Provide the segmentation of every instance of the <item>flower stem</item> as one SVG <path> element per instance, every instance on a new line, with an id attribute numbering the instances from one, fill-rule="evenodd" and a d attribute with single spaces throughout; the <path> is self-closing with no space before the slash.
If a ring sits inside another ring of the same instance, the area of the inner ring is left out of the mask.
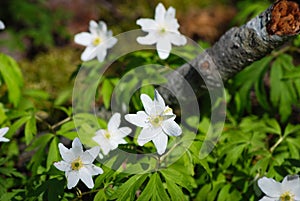
<path id="1" fill-rule="evenodd" d="M 279 145 L 284 139 L 284 137 L 280 137 L 276 143 L 270 148 L 270 152 L 273 153 L 277 146 L 279 146 Z"/>

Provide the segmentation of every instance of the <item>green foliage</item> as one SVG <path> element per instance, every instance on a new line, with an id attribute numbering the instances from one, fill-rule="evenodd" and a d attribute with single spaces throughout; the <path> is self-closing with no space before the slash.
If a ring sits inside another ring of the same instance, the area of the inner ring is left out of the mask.
<path id="1" fill-rule="evenodd" d="M 63 143 L 69 148 L 72 140 L 78 136 L 86 148 L 98 145 L 92 139 L 99 128 L 106 129 L 112 104 L 124 112 L 134 113 L 143 109 L 140 99 L 140 94 L 144 93 L 153 98 L 155 86 L 167 82 L 163 75 L 184 64 L 184 60 L 174 55 L 163 61 L 151 50 L 134 52 L 119 58 L 111 64 L 110 70 L 95 60 L 83 63 L 75 69 L 79 61 L 76 55 L 64 49 L 41 55 L 35 58 L 32 63 L 22 62 L 21 65 L 26 74 L 24 78 L 17 61 L 6 55 L 0 53 L 0 128 L 8 126 L 10 131 L 5 135 L 11 142 L 0 144 L 0 200 L 92 200 L 96 201 L 111 200 L 139 200 L 143 201 L 152 200 L 199 200 L 216 201 L 239 200 L 258 200 L 263 196 L 257 185 L 258 178 L 265 176 L 279 180 L 289 174 L 300 174 L 300 127 L 299 123 L 300 97 L 300 71 L 298 62 L 294 55 L 299 51 L 299 36 L 292 43 L 252 64 L 229 81 L 226 85 L 227 99 L 227 114 L 222 135 L 215 139 L 209 112 L 201 110 L 201 116 L 191 116 L 181 122 L 186 126 L 181 137 L 169 137 L 168 151 L 163 155 L 153 154 L 131 156 L 131 154 L 152 153 L 156 150 L 152 142 L 148 143 L 144 146 L 137 146 L 136 136 L 142 129 L 137 129 L 125 139 L 128 143 L 118 147 L 119 151 L 124 151 L 123 155 L 114 150 L 102 159 L 94 163 L 103 169 L 103 174 L 93 177 L 95 184 L 94 189 L 87 189 L 80 181 L 75 189 L 67 190 L 65 174 L 54 167 L 53 163 L 61 160 L 58 144 Z M 50 47 L 53 43 L 51 32 L 56 19 L 44 10 L 40 0 L 37 6 L 30 2 L 13 0 L 13 3 L 21 8 L 12 21 L 25 26 L 20 32 L 20 37 L 26 36 L 34 40 L 34 45 Z M 237 4 L 239 8 L 244 8 L 237 16 L 239 24 L 267 7 L 268 2 L 244 1 Z M 214 145 L 215 141 L 216 145 L 208 156 L 202 157 L 202 147 Z M 186 47 L 185 57 L 190 59 L 192 50 Z M 79 84 L 74 87 L 77 91 L 71 91 L 75 76 Z M 27 19 L 19 19 L 25 13 L 29 15 Z M 114 93 L 118 94 L 118 99 L 114 99 Z M 192 130 L 197 128 L 197 136 Z M 71 107 L 72 100 L 76 107 Z M 122 107 L 125 101 L 127 107 Z M 108 59 L 114 58 L 112 54 Z"/>
<path id="2" fill-rule="evenodd" d="M 14 40 L 9 40 L 8 45 L 15 48 L 27 48 L 24 44 L 24 40 L 27 39 L 30 44 L 32 49 L 38 48 L 47 48 L 52 47 L 55 43 L 54 34 L 62 38 L 67 38 L 67 34 L 62 22 L 67 19 L 70 14 L 65 11 L 57 9 L 55 12 L 53 12 L 45 6 L 46 1 L 42 0 L 27 1 L 19 0 L 13 0 L 9 1 L 4 1 L 1 3 L 0 10 L 2 14 L 1 18 L 10 24 L 8 28 Z"/>

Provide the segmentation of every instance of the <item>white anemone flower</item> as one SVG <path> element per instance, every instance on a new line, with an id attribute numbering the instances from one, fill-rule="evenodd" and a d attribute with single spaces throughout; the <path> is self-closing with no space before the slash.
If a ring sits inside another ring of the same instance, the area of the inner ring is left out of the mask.
<path id="1" fill-rule="evenodd" d="M 142 30 L 149 33 L 144 37 L 138 37 L 137 42 L 144 45 L 151 45 L 156 44 L 156 48 L 159 56 L 162 59 L 166 59 L 169 55 L 173 44 L 178 46 L 185 45 L 188 40 L 178 31 L 179 25 L 175 16 L 176 11 L 173 7 L 169 7 L 167 11 L 161 2 L 156 6 L 155 15 L 155 20 L 147 18 L 138 19 L 136 23 L 141 26 Z"/>
<path id="2" fill-rule="evenodd" d="M 286 176 L 282 182 L 283 183 L 280 183 L 272 179 L 264 177 L 258 180 L 258 185 L 262 191 L 266 194 L 260 201 L 300 201 L 300 183 L 299 176 L 297 175 L 288 175 L 290 176 Z"/>
<path id="3" fill-rule="evenodd" d="M 6 142 L 10 141 L 8 138 L 2 137 L 8 132 L 9 128 L 7 127 L 3 127 L 5 128 L 1 128 L 0 131 L 0 142 Z"/>
<path id="4" fill-rule="evenodd" d="M 124 144 L 128 143 L 123 139 L 130 133 L 131 133 L 131 129 L 128 127 L 123 127 L 119 128 L 121 121 L 121 117 L 120 113 L 115 113 L 110 119 L 107 126 L 107 129 L 101 129 L 97 131 L 95 137 L 93 137 L 93 140 L 97 143 L 98 143 L 101 149 L 103 154 L 106 155 L 112 150 L 116 149 L 117 148 L 119 144 Z"/>
<path id="5" fill-rule="evenodd" d="M 157 150 L 158 154 L 163 154 L 166 150 L 167 145 L 168 141 L 168 136 L 177 136 L 181 135 L 182 131 L 179 125 L 175 121 L 176 116 L 173 112 L 172 109 L 165 105 L 164 101 L 160 94 L 155 90 L 155 95 L 153 101 L 147 94 L 141 94 L 141 100 L 145 111 L 139 111 L 135 114 L 129 114 L 125 115 L 125 119 L 129 122 L 135 125 L 143 128 L 137 140 L 138 144 L 141 146 L 150 141 L 153 142 Z"/>
<path id="6" fill-rule="evenodd" d="M 101 174 L 103 173 L 103 169 L 92 164 L 95 159 L 99 154 L 101 148 L 97 146 L 83 152 L 83 148 L 79 138 L 75 138 L 72 144 L 72 148 L 68 149 L 61 143 L 59 143 L 59 150 L 63 160 L 58 162 L 54 162 L 54 166 L 61 171 L 65 171 L 65 175 L 67 179 L 67 185 L 68 189 L 75 187 L 79 181 L 79 179 L 83 181 L 88 188 L 94 188 L 94 183 L 91 176 Z"/>
<path id="7" fill-rule="evenodd" d="M 97 24 L 93 19 L 89 23 L 89 27 L 90 33 L 86 32 L 84 32 L 76 34 L 74 39 L 75 43 L 85 46 L 86 46 L 86 48 L 82 54 L 81 56 L 81 60 L 86 61 L 92 60 L 96 57 L 100 62 L 104 61 L 105 58 L 107 53 L 107 49 L 111 48 L 116 44 L 117 40 L 115 37 L 112 37 L 112 31 L 108 30 L 107 31 L 107 26 L 105 22 L 101 21 Z"/>
<path id="8" fill-rule="evenodd" d="M 0 30 L 5 29 L 5 27 L 4 23 L 0 20 Z"/>

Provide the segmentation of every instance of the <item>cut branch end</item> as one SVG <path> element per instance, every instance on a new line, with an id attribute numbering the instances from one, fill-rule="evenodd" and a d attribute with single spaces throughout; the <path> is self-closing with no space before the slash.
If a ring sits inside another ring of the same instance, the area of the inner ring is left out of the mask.
<path id="1" fill-rule="evenodd" d="M 300 31 L 300 12 L 299 5 L 298 1 L 279 0 L 279 1 L 275 3 L 272 9 L 271 15 L 271 19 L 267 25 L 267 30 L 270 35 L 277 35 L 281 36 L 286 35 L 295 35 L 299 33 Z"/>

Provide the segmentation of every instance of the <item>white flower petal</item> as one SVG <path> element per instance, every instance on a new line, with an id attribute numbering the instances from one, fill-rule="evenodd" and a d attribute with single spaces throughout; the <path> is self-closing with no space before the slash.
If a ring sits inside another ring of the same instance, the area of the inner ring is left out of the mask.
<path id="1" fill-rule="evenodd" d="M 110 39 L 104 41 L 104 43 L 106 47 L 106 48 L 110 48 L 114 46 L 117 42 L 118 41 L 117 38 L 113 37 L 108 38 Z"/>
<path id="2" fill-rule="evenodd" d="M 102 151 L 104 155 L 107 155 L 111 149 L 111 145 L 107 139 L 101 134 L 97 135 L 97 134 L 96 132 L 96 136 L 95 136 L 92 138 L 95 142 L 99 144 Z"/>
<path id="3" fill-rule="evenodd" d="M 92 176 L 93 175 L 103 174 L 103 169 L 99 167 L 92 164 L 90 165 L 85 166 L 85 167 L 89 172 Z"/>
<path id="4" fill-rule="evenodd" d="M 156 45 L 156 47 L 158 54 L 160 58 L 160 59 L 164 59 L 168 58 L 169 55 L 172 48 L 171 44 L 168 38 L 164 37 L 164 38 L 159 40 Z"/>
<path id="5" fill-rule="evenodd" d="M 92 156 L 93 160 L 91 163 L 94 161 L 99 154 L 100 150 L 100 147 L 96 146 L 97 147 L 92 147 L 92 148 L 86 151 L 87 152 Z"/>
<path id="6" fill-rule="evenodd" d="M 118 133 L 119 137 L 123 138 L 130 134 L 132 132 L 131 128 L 127 127 L 121 127 L 120 129 L 119 127 Z"/>
<path id="7" fill-rule="evenodd" d="M 165 101 L 164 100 L 157 90 L 155 88 L 154 100 L 154 104 L 159 106 L 163 109 L 165 109 Z"/>
<path id="8" fill-rule="evenodd" d="M 299 185 L 296 189 L 295 187 L 293 192 L 295 196 L 295 200 L 300 200 L 300 188 Z"/>
<path id="9" fill-rule="evenodd" d="M 94 35 L 98 35 L 98 23 L 97 25 L 96 21 L 92 20 L 90 20 L 89 25 L 89 29 L 93 36 Z"/>
<path id="10" fill-rule="evenodd" d="M 145 110 L 148 115 L 151 114 L 151 111 L 154 105 L 154 103 L 151 98 L 147 95 L 145 94 L 141 94 L 140 98 L 142 102 L 143 106 Z"/>
<path id="11" fill-rule="evenodd" d="M 278 182 L 273 179 L 267 178 L 268 177 L 263 177 L 258 180 L 258 185 L 263 192 L 268 196 L 271 197 L 275 197 L 279 198 L 282 192 L 281 185 L 282 184 Z"/>
<path id="12" fill-rule="evenodd" d="M 110 139 L 109 141 L 110 145 L 110 151 L 115 150 L 118 146 L 120 144 L 119 141 L 121 142 L 122 141 L 118 138 L 114 139 Z"/>
<path id="13" fill-rule="evenodd" d="M 74 153 L 73 155 L 72 151 L 67 148 L 61 143 L 58 144 L 58 145 L 61 156 L 64 161 L 71 163 L 75 158 Z"/>
<path id="14" fill-rule="evenodd" d="M 164 21 L 166 10 L 162 3 L 159 3 L 156 8 L 155 11 L 155 21 L 159 23 L 160 24 L 164 22 Z"/>
<path id="15" fill-rule="evenodd" d="M 94 183 L 92 179 L 92 176 L 89 171 L 86 167 L 83 167 L 79 169 L 79 177 L 87 187 L 91 189 L 92 188 L 94 187 Z"/>
<path id="16" fill-rule="evenodd" d="M 79 139 L 79 138 L 76 137 L 73 141 L 72 144 L 72 148 L 70 150 L 76 158 L 77 156 L 79 157 L 82 153 L 83 155 L 83 148 L 81 143 Z"/>
<path id="17" fill-rule="evenodd" d="M 141 18 L 143 19 L 139 19 L 135 22 L 139 25 L 140 25 L 142 30 L 148 32 L 152 30 L 156 30 L 157 28 L 157 22 L 155 20 L 146 18 Z"/>
<path id="18" fill-rule="evenodd" d="M 129 114 L 125 115 L 125 119 L 129 122 L 137 126 L 141 127 L 145 127 L 149 124 L 147 122 L 148 120 L 148 115 L 143 111 L 138 111 L 137 114 Z"/>
<path id="19" fill-rule="evenodd" d="M 0 137 L 0 142 L 9 142 L 10 140 L 9 139 L 4 137 Z"/>
<path id="20" fill-rule="evenodd" d="M 81 55 L 81 60 L 84 61 L 88 61 L 94 59 L 96 57 L 97 51 L 96 52 L 97 48 L 97 47 L 92 46 L 88 46 Z"/>
<path id="21" fill-rule="evenodd" d="M 162 128 L 164 132 L 168 135 L 173 136 L 177 136 L 181 135 L 182 131 L 180 127 L 174 120 L 170 119 L 163 121 L 162 124 Z"/>
<path id="22" fill-rule="evenodd" d="M 98 155 L 100 151 L 100 147 L 98 146 L 94 147 L 93 147 L 90 149 L 85 151 L 80 157 L 83 163 L 86 164 L 91 164 L 95 159 Z"/>
<path id="23" fill-rule="evenodd" d="M 107 26 L 105 22 L 103 21 L 101 21 L 98 23 L 99 29 L 102 33 L 106 33 L 107 31 Z"/>
<path id="24" fill-rule="evenodd" d="M 263 198 L 258 201 L 277 201 L 277 199 L 272 198 L 265 196 Z"/>
<path id="25" fill-rule="evenodd" d="M 157 38 L 155 34 L 153 33 L 149 33 L 149 34 L 143 37 L 138 37 L 137 40 L 138 43 L 144 45 L 152 45 L 156 43 L 157 42 Z"/>
<path id="26" fill-rule="evenodd" d="M 70 189 L 76 186 L 79 180 L 79 176 L 77 171 L 68 171 L 70 172 L 66 172 L 67 184 L 68 189 Z"/>
<path id="27" fill-rule="evenodd" d="M 176 33 L 171 33 L 170 35 L 169 33 L 170 40 L 172 44 L 179 46 L 185 45 L 187 42 L 187 41 L 186 37 L 180 34 Z"/>
<path id="28" fill-rule="evenodd" d="M 169 7 L 166 13 L 166 18 L 169 19 L 175 18 L 175 15 L 176 11 L 173 7 Z"/>
<path id="29" fill-rule="evenodd" d="M 5 29 L 5 27 L 4 23 L 0 20 L 0 29 Z"/>
<path id="30" fill-rule="evenodd" d="M 151 117 L 155 116 L 159 116 L 160 115 L 164 112 L 165 108 L 166 107 L 161 107 L 161 105 L 156 104 L 151 108 L 149 116 L 150 115 Z"/>
<path id="31" fill-rule="evenodd" d="M 0 131 L 0 137 L 2 137 L 8 132 L 9 128 L 10 127 L 3 127 L 5 128 L 1 128 Z"/>
<path id="32" fill-rule="evenodd" d="M 63 171 L 70 171 L 71 169 L 71 164 L 64 161 L 58 161 L 60 162 L 56 162 L 53 164 L 58 170 Z"/>
<path id="33" fill-rule="evenodd" d="M 87 46 L 91 44 L 93 39 L 92 35 L 90 33 L 86 32 L 81 32 L 83 33 L 76 34 L 74 38 L 75 43 L 85 46 Z"/>
<path id="34" fill-rule="evenodd" d="M 155 138 L 152 140 L 156 148 L 159 155 L 162 155 L 166 150 L 168 140 L 168 136 L 164 134 L 160 134 L 162 135 L 159 135 Z"/>
<path id="35" fill-rule="evenodd" d="M 178 31 L 178 29 L 180 26 L 176 18 L 171 18 L 173 19 L 167 19 L 165 20 L 169 23 L 165 24 L 165 27 L 168 32 L 168 34 L 174 33 L 179 34 L 181 33 Z"/>
<path id="36" fill-rule="evenodd" d="M 107 54 L 107 52 L 106 48 L 101 48 L 104 46 L 98 46 L 96 49 L 96 55 L 99 62 L 103 62 Z"/>
<path id="37" fill-rule="evenodd" d="M 152 127 L 147 127 L 149 128 L 143 128 L 139 136 L 138 137 L 137 141 L 140 146 L 142 146 L 146 143 L 152 140 L 158 136 L 158 135 L 162 135 L 163 133 L 161 127 L 156 128 Z"/>
<path id="38" fill-rule="evenodd" d="M 127 144 L 127 142 L 122 138 L 117 138 L 119 139 L 114 139 L 114 141 L 113 141 L 115 144 L 115 148 L 114 149 L 118 147 L 119 144 Z M 111 142 L 112 146 L 113 146 L 112 140 Z"/>
<path id="39" fill-rule="evenodd" d="M 120 113 L 117 113 L 113 114 L 108 123 L 107 127 L 109 132 L 113 132 L 113 131 L 117 130 L 120 125 L 121 121 L 121 117 Z"/>
<path id="40" fill-rule="evenodd" d="M 282 182 L 282 189 L 284 192 L 289 191 L 293 193 L 294 194 L 299 193 L 300 196 L 300 192 L 298 191 L 300 188 L 300 180 L 298 175 L 289 175 L 285 177 Z"/>

